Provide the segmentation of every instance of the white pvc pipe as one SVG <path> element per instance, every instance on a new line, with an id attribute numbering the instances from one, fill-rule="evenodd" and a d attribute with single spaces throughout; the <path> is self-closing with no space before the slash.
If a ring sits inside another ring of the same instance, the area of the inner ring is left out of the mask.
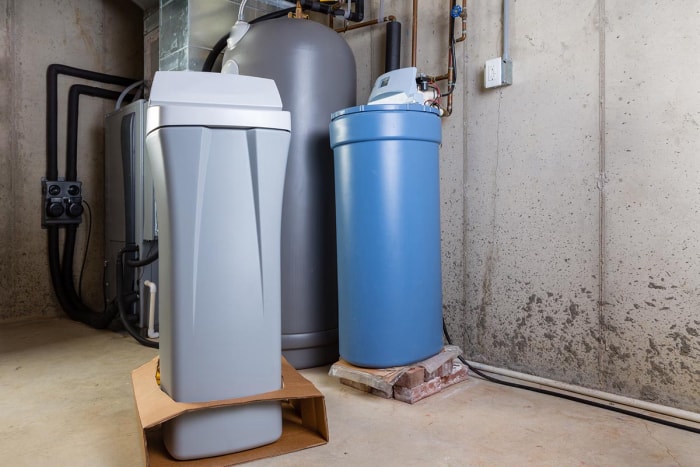
<path id="1" fill-rule="evenodd" d="M 479 370 L 527 382 L 541 385 L 598 399 L 617 404 L 623 405 L 680 419 L 700 423 L 700 414 L 684 410 L 627 397 L 587 388 L 527 374 L 470 361 L 468 362 L 470 366 Z"/>
<path id="2" fill-rule="evenodd" d="M 148 280 L 144 281 L 144 286 L 148 287 L 150 292 L 149 295 L 149 306 L 148 327 L 147 334 L 149 338 L 159 338 L 159 332 L 156 332 L 154 328 L 156 295 L 157 291 L 156 284 Z"/>

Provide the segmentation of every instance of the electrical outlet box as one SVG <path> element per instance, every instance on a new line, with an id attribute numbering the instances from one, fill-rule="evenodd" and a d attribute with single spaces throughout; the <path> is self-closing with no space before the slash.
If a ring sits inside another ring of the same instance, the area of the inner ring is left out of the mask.
<path id="1" fill-rule="evenodd" d="M 501 57 L 497 57 L 486 61 L 484 69 L 484 84 L 485 88 L 493 88 L 512 84 L 512 60 L 508 59 L 504 59 Z"/>

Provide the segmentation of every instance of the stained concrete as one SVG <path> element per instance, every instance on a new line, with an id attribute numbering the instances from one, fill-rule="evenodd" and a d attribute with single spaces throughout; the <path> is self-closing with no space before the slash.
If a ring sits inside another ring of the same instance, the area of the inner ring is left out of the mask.
<path id="1" fill-rule="evenodd" d="M 251 465 L 289 466 L 426 465 L 444 466 L 499 465 L 696 465 L 700 450 L 694 434 L 551 397 L 503 387 L 474 378 L 413 405 L 380 398 L 348 388 L 327 375 L 328 366 L 301 371 L 325 394 L 330 434 L 329 444 L 258 462 Z M 157 351 L 140 346 L 129 337 L 107 331 L 97 331 L 61 318 L 3 325 L 0 329 L 0 411 L 4 415 L 0 431 L 0 457 L 7 466 L 59 465 L 144 466 L 130 381 L 130 371 L 153 357 Z"/>
<path id="2" fill-rule="evenodd" d="M 693 2 L 683 2 L 658 11 L 651 4 L 629 9 L 611 2 L 607 7 L 605 86 L 606 169 L 605 301 L 606 355 L 602 362 L 608 387 L 635 396 L 696 410 L 700 407 L 700 313 L 700 188 L 700 159 L 696 156 L 700 143 L 700 94 L 697 84 L 700 80 L 700 64 L 694 59 L 700 39 L 700 9 Z"/>
<path id="3" fill-rule="evenodd" d="M 490 5 L 469 3 L 467 111 L 465 248 L 467 253 L 467 332 L 463 344 L 472 358 L 500 366 L 692 410 L 700 410 L 698 325 L 700 249 L 696 234 L 700 227 L 697 148 L 699 138 L 696 83 L 700 67 L 694 59 L 700 21 L 697 6 L 685 1 L 666 5 L 662 12 L 652 5 L 588 0 L 535 4 L 512 1 L 510 38 L 514 85 L 494 90 L 482 89 L 483 61 L 501 54 L 501 2 Z"/>

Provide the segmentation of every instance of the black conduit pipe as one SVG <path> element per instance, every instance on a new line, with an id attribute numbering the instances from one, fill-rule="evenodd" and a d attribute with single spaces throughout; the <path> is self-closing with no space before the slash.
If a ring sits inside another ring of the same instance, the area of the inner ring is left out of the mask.
<path id="1" fill-rule="evenodd" d="M 79 107 L 79 100 L 82 95 L 117 101 L 121 93 L 117 91 L 113 91 L 101 88 L 80 84 L 75 84 L 70 87 L 68 101 L 67 127 L 66 156 L 65 181 L 77 181 L 77 155 L 78 133 Z"/>
<path id="2" fill-rule="evenodd" d="M 59 226 L 49 226 L 47 230 L 48 249 L 50 274 L 53 288 L 60 305 L 70 318 L 97 328 L 106 328 L 116 315 L 117 308 L 112 306 L 106 306 L 102 313 L 97 313 L 85 305 L 75 292 L 72 280 L 72 253 L 70 259 L 64 256 L 63 260 L 69 262 L 71 275 L 70 287 L 66 288 L 62 273 L 61 260 L 59 249 Z M 47 69 L 46 81 L 47 85 L 46 142 L 46 179 L 50 181 L 58 180 L 57 133 L 57 114 L 58 110 L 57 83 L 59 74 L 120 86 L 127 86 L 139 80 L 95 72 L 58 64 L 52 64 Z M 66 236 L 74 238 L 74 229 L 67 229 Z M 67 156 L 67 163 L 77 168 L 77 162 L 73 161 L 69 162 Z M 68 250 L 74 249 L 74 243 Z"/>
<path id="3" fill-rule="evenodd" d="M 77 151 L 78 135 L 79 101 L 81 94 L 115 101 L 121 96 L 119 92 L 80 84 L 72 85 L 69 91 L 68 106 L 65 178 L 68 182 L 77 180 Z M 83 315 L 90 313 L 100 316 L 84 304 L 76 291 L 73 276 L 73 268 L 77 229 L 77 225 L 70 225 L 65 227 L 64 244 L 61 265 L 61 284 L 65 296 L 73 308 L 81 310 Z M 93 327 L 102 328 L 107 327 L 111 321 L 115 317 L 115 313 L 111 313 L 111 319 L 109 315 L 102 318 L 90 318 L 88 323 Z M 85 322 L 82 318 L 77 320 Z"/>
<path id="4" fill-rule="evenodd" d="M 400 68 L 401 32 L 401 24 L 396 21 L 389 21 L 386 25 L 385 63 L 385 73 L 395 70 Z"/>
<path id="5" fill-rule="evenodd" d="M 103 313 L 97 313 L 85 306 L 81 301 L 75 302 L 68 295 L 63 287 L 59 254 L 58 248 L 59 238 L 59 228 L 51 225 L 48 229 L 49 261 L 50 273 L 53 287 L 57 298 L 63 310 L 72 320 L 79 321 L 92 327 L 99 329 L 106 328 L 116 316 L 118 309 L 114 306 L 107 306 Z"/>
<path id="6" fill-rule="evenodd" d="M 58 76 L 63 75 L 70 76 L 103 83 L 121 86 L 127 86 L 139 80 L 112 75 L 95 72 L 59 64 L 52 64 L 47 69 L 47 99 L 46 122 L 46 135 L 47 169 L 46 176 L 47 180 L 54 181 L 58 179 L 57 136 L 57 114 L 58 110 L 57 88 Z"/>

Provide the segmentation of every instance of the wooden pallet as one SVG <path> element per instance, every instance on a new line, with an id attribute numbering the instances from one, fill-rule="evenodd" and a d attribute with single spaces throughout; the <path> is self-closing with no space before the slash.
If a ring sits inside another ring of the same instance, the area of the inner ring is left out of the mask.
<path id="1" fill-rule="evenodd" d="M 391 398 L 412 404 L 429 396 L 435 394 L 448 387 L 467 379 L 468 374 L 466 366 L 461 363 L 457 357 L 462 354 L 458 346 L 445 346 L 440 353 L 423 361 L 411 365 L 384 369 L 373 369 L 357 367 L 341 359 L 330 367 L 329 375 L 339 378 L 342 384 L 385 398 Z"/>

